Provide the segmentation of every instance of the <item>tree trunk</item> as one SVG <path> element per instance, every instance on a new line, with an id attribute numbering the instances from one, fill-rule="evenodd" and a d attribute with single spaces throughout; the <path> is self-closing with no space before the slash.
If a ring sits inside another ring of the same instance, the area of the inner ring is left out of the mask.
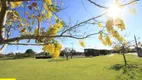
<path id="1" fill-rule="evenodd" d="M 4 25 L 5 27 L 6 17 L 6 13 L 7 7 L 6 0 L 1 0 L 1 5 L 0 18 L 0 40 L 3 40 L 4 38 L 4 27 L 5 29 Z"/>
<path id="2" fill-rule="evenodd" d="M 65 56 L 67 60 L 69 60 L 68 55 L 68 53 L 64 53 Z"/>
<path id="3" fill-rule="evenodd" d="M 127 64 L 127 62 L 124 50 L 124 45 L 122 51 L 124 61 L 125 67 Z"/>
<path id="4" fill-rule="evenodd" d="M 73 56 L 73 55 L 72 51 L 71 54 L 71 60 Z"/>
<path id="5" fill-rule="evenodd" d="M 4 40 L 5 38 L 5 25 L 6 21 L 7 11 L 8 5 L 7 4 L 7 0 L 0 0 L 1 4 L 0 17 L 0 42 Z M 2 53 L 2 52 L 5 48 L 7 45 L 8 44 L 3 44 L 5 45 L 2 45 L 0 49 L 0 53 Z"/>
<path id="6" fill-rule="evenodd" d="M 66 58 L 68 60 L 69 60 L 68 55 L 67 53 Z"/>
<path id="7" fill-rule="evenodd" d="M 126 67 L 127 64 L 127 62 L 124 51 L 123 53 L 123 57 L 125 65 Z"/>

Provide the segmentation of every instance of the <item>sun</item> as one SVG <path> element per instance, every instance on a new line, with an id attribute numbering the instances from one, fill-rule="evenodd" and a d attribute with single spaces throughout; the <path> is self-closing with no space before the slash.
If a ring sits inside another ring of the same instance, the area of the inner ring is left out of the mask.
<path id="1" fill-rule="evenodd" d="M 108 8 L 107 13 L 108 16 L 113 18 L 114 19 L 118 18 L 118 17 L 122 16 L 123 9 L 116 4 L 113 4 Z"/>

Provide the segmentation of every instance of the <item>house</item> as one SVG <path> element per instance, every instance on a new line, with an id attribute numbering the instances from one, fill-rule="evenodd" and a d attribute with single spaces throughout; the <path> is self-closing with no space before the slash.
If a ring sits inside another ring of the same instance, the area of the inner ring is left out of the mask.
<path id="1" fill-rule="evenodd" d="M 36 57 L 34 58 L 39 59 L 48 59 L 53 57 L 50 55 L 51 54 L 44 52 L 40 52 L 42 53 L 36 54 Z"/>
<path id="2" fill-rule="evenodd" d="M 87 48 L 89 49 L 84 49 L 85 58 L 86 57 L 94 56 L 105 55 L 109 54 L 113 51 L 110 50 L 102 49 L 95 49 Z"/>
<path id="3" fill-rule="evenodd" d="M 84 49 L 85 58 L 86 57 L 95 56 L 99 56 L 99 52 L 100 54 L 99 50 L 95 49 Z"/>
<path id="4" fill-rule="evenodd" d="M 98 51 L 100 51 L 100 53 L 98 54 L 102 55 L 106 55 L 112 53 L 112 50 L 102 49 Z"/>

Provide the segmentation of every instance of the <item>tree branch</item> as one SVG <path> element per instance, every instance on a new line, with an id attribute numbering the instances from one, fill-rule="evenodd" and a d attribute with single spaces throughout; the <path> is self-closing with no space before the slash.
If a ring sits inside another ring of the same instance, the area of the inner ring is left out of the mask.
<path id="1" fill-rule="evenodd" d="M 30 0 L 8 0 L 6 1 L 13 2 L 24 1 L 32 1 Z M 42 1 L 40 0 L 31 0 L 34 1 Z"/>
<path id="2" fill-rule="evenodd" d="M 81 25 L 82 24 L 83 24 L 92 20 L 94 20 L 106 14 L 106 12 L 102 14 L 97 16 L 84 21 L 77 24 L 73 26 L 68 29 L 67 29 L 63 32 L 60 34 L 62 35 L 68 31 L 69 31 L 76 27 Z"/>
<path id="3" fill-rule="evenodd" d="M 33 44 L 21 43 L 6 43 L 9 45 L 24 45 L 22 46 L 26 45 L 24 46 L 28 45 L 33 46 L 37 46 L 48 45 L 46 44 Z"/>
<path id="4" fill-rule="evenodd" d="M 89 2 L 100 8 L 102 8 L 107 9 L 108 7 L 103 6 L 96 3 L 91 0 L 88 0 Z"/>
<path id="5" fill-rule="evenodd" d="M 139 0 L 135 0 L 130 2 L 129 2 L 122 5 L 120 6 L 125 6 L 130 4 L 134 2 L 141 1 Z"/>
<path id="6" fill-rule="evenodd" d="M 3 44 L 5 45 L 2 45 L 0 49 L 0 53 L 2 53 L 7 46 L 7 44 Z"/>
<path id="7" fill-rule="evenodd" d="M 38 37 L 38 38 L 55 38 L 55 37 L 60 37 L 61 38 L 62 37 L 62 38 L 74 38 L 74 39 L 84 39 L 96 34 L 99 34 L 100 33 L 100 31 L 96 33 L 92 33 L 92 34 L 90 34 L 83 37 L 77 37 L 77 36 L 73 36 L 73 35 L 56 35 L 56 36 L 43 36 L 41 35 L 41 36 L 34 36 L 34 35 L 25 35 L 25 36 L 20 36 L 20 37 L 10 38 L 11 39 L 3 40 L 2 42 L 0 42 L 0 46 L 1 44 L 7 44 L 7 43 L 12 45 L 12 44 L 14 45 L 13 43 L 10 43 L 10 42 L 19 41 L 19 40 L 23 40 L 23 39 L 36 39 Z M 15 43 L 16 44 L 16 43 Z M 18 45 L 18 44 L 17 44 Z M 24 44 L 23 44 L 24 45 Z M 32 44 L 31 44 L 32 45 Z M 34 45 L 34 44 L 33 45 Z"/>
<path id="8" fill-rule="evenodd" d="M 51 36 L 40 36 L 28 35 L 17 37 L 12 38 L 8 39 L 5 40 L 5 39 L 0 42 L 0 46 L 2 44 L 7 44 L 7 43 L 11 45 L 38 45 L 36 44 L 31 44 L 17 43 L 9 43 L 12 42 L 17 41 L 25 39 L 36 39 L 37 37 L 40 38 L 44 38 L 59 37 L 64 37 L 65 39 L 65 37 L 77 39 L 82 39 L 87 38 L 93 35 L 101 33 L 100 32 L 100 31 L 96 33 L 89 34 L 83 37 L 79 37 L 71 35 L 63 35 L 64 34 L 68 31 L 69 31 L 77 27 L 82 25 L 83 24 L 88 22 L 92 20 L 94 20 L 106 14 L 106 12 L 102 14 L 97 16 L 81 22 L 77 24 L 76 24 L 73 26 L 67 29 L 60 34 L 62 35 Z M 0 19 L 0 33 L 2 33 L 1 29 L 3 26 L 4 16 L 6 12 L 6 5 L 2 4 L 2 9 L 0 13 L 1 14 L 0 17 L 1 21 Z M 91 0 L 88 0 L 88 1 L 101 8 L 107 9 L 108 7 L 103 6 L 96 3 Z M 15 2 L 18 1 L 32 1 L 30 0 L 7 0 L 7 1 Z M 140 0 L 135 0 L 133 1 L 132 1 L 128 3 L 122 5 L 120 6 L 125 6 L 137 1 L 138 1 Z M 6 0 L 0 0 L 3 1 L 7 2 L 6 1 Z M 36 1 L 38 0 L 36 0 L 34 0 Z M 1 35 L 0 37 L 1 39 Z M 39 0 L 40 1 L 42 0 Z"/>
<path id="9" fill-rule="evenodd" d="M 36 39 L 37 37 L 37 36 L 31 35 L 24 35 L 26 36 L 22 36 L 9 39 L 5 40 L 1 42 L 0 41 L 0 45 L 3 44 L 16 45 L 34 45 L 32 46 L 36 45 L 34 46 L 41 45 L 45 45 L 48 43 L 44 44 L 31 44 L 17 43 L 10 43 L 12 42 L 21 40 L 26 39 Z M 103 28 L 103 29 L 95 33 L 89 34 L 85 36 L 81 37 L 78 37 L 74 35 L 63 35 L 49 36 L 41 36 L 43 35 L 39 36 L 38 37 L 39 38 L 53 38 L 51 37 L 55 38 L 53 37 L 67 38 L 81 39 L 83 39 L 87 38 L 93 35 L 99 34 L 101 32 L 105 29 L 105 25 Z"/>
<path id="10" fill-rule="evenodd" d="M 88 0 L 89 2 L 100 8 L 108 9 L 109 7 L 104 6 L 100 5 L 95 2 L 91 1 L 93 0 Z M 120 6 L 125 6 L 130 4 L 134 2 L 141 1 L 139 0 L 133 0 L 133 1 L 123 4 Z"/>

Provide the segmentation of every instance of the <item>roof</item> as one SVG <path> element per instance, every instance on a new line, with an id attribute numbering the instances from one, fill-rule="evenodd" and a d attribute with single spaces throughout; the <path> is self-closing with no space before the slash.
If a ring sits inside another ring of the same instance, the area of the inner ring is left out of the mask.
<path id="1" fill-rule="evenodd" d="M 111 49 L 101 49 L 91 48 L 87 48 L 83 50 L 93 50 L 91 49 L 96 50 L 113 50 Z"/>

